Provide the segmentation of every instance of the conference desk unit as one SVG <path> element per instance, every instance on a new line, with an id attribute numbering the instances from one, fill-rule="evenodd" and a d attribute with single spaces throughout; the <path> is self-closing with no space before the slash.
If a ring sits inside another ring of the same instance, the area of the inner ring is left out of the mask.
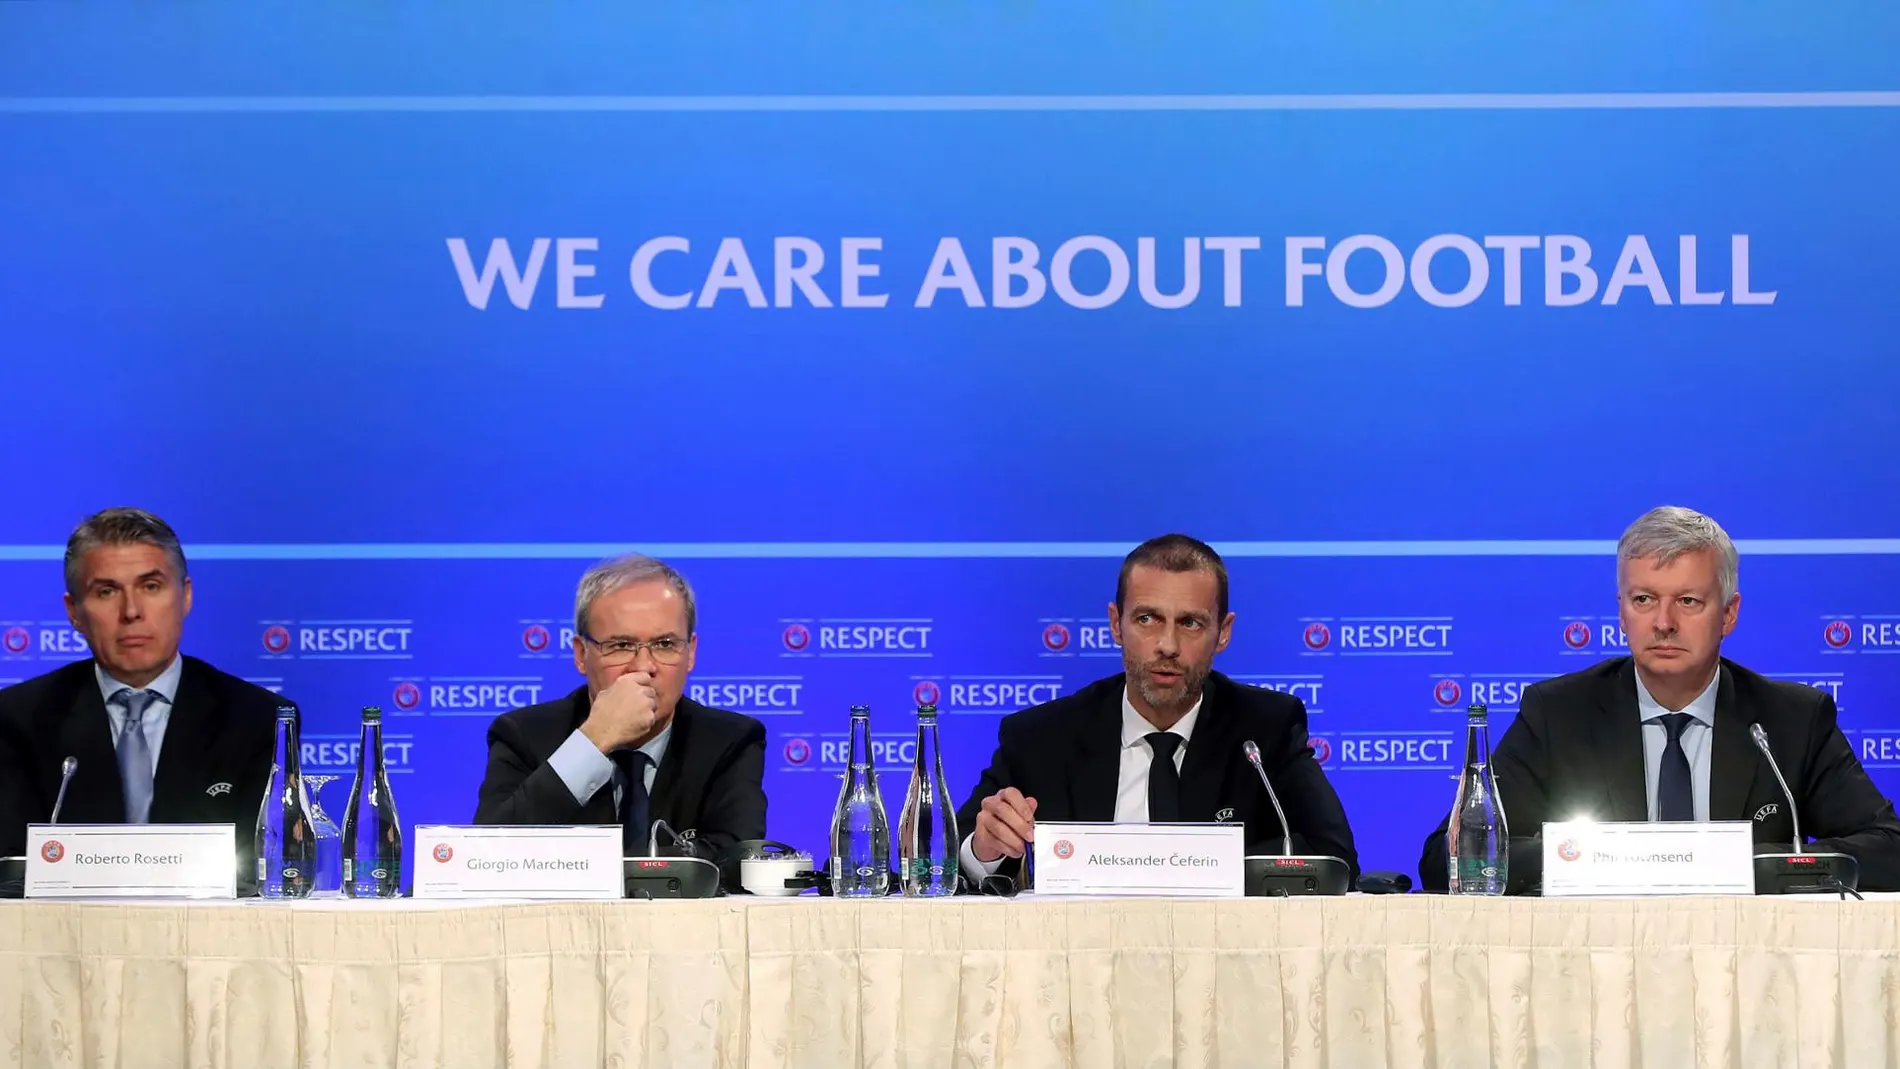
<path id="1" fill-rule="evenodd" d="M 585 1066 L 1088 1066 L 1494 1067 L 1893 1066 L 1900 1060 L 1900 896 L 1854 901 L 1815 898 L 1467 899 L 1427 896 L 1212 900 L 1081 900 L 1030 896 L 941 900 L 721 899 L 666 902 L 455 903 L 346 901 L 171 903 L 13 901 L 0 903 L 0 1064 L 30 1067 L 409 1067 L 555 1069 Z"/>

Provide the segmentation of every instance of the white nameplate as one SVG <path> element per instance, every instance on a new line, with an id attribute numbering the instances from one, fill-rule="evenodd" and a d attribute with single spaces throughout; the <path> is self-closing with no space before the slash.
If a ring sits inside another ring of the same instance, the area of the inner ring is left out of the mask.
<path id="1" fill-rule="evenodd" d="M 1543 895 L 1550 896 L 1617 895 L 1645 896 L 1754 893 L 1752 828 L 1750 822 L 1609 822 L 1573 821 L 1543 824 Z"/>
<path id="2" fill-rule="evenodd" d="M 29 824 L 24 894 L 28 897 L 65 898 L 102 897 L 235 898 L 237 862 L 234 827 L 228 824 L 126 825 Z"/>
<path id="3" fill-rule="evenodd" d="M 1089 896 L 1241 897 L 1244 892 L 1244 828 L 1238 825 L 1172 824 L 1054 823 L 1037 821 L 1034 830 L 1035 893 Z"/>
<path id="4" fill-rule="evenodd" d="M 415 828 L 415 856 L 412 892 L 415 898 L 457 898 L 618 899 L 624 896 L 622 829 L 618 826 L 523 826 L 497 827 L 420 825 Z"/>

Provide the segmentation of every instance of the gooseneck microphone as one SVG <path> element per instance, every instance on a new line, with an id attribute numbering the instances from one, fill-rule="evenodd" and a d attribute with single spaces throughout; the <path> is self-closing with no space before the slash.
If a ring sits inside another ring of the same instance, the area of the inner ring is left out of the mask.
<path id="1" fill-rule="evenodd" d="M 1291 828 L 1281 803 L 1264 768 L 1259 748 L 1252 739 L 1243 742 L 1243 754 L 1256 773 L 1274 810 L 1283 834 L 1281 853 L 1246 857 L 1243 882 L 1245 893 L 1251 896 L 1340 895 L 1347 893 L 1351 880 L 1350 866 L 1338 857 L 1314 855 L 1293 855 L 1291 845 Z"/>
<path id="2" fill-rule="evenodd" d="M 680 837 L 663 818 L 654 818 L 650 827 L 648 857 L 658 857 L 658 846 L 660 830 L 664 829 L 671 840 L 677 842 Z"/>
<path id="3" fill-rule="evenodd" d="M 67 756 L 63 760 L 61 768 L 61 778 L 54 806 L 48 823 L 55 824 L 59 822 L 59 817 L 70 782 L 78 766 L 77 758 L 73 756 Z"/>
<path id="4" fill-rule="evenodd" d="M 1858 861 L 1853 856 L 1836 852 L 1807 852 L 1795 798 L 1773 752 L 1765 731 L 1759 723 L 1750 723 L 1749 734 L 1774 776 L 1786 801 L 1793 830 L 1792 854 L 1763 853 L 1753 856 L 1756 894 L 1809 893 L 1840 893 L 1843 897 L 1851 893 L 1858 897 Z"/>
<path id="5" fill-rule="evenodd" d="M 677 844 L 692 833 L 676 833 L 664 819 L 654 818 L 649 829 L 648 856 L 623 858 L 624 894 L 629 899 L 665 899 L 713 897 L 721 892 L 719 867 L 709 860 L 695 856 L 675 857 L 658 857 L 658 844 L 661 828 Z"/>
<path id="6" fill-rule="evenodd" d="M 1255 771 L 1269 798 L 1283 832 L 1283 845 L 1282 856 L 1291 856 L 1291 830 L 1280 801 L 1277 796 L 1264 769 L 1259 749 L 1255 742 L 1250 739 L 1244 742 L 1243 751 L 1248 761 Z"/>
<path id="7" fill-rule="evenodd" d="M 1779 785 L 1789 808 L 1790 819 L 1793 827 L 1792 849 L 1796 853 L 1802 852 L 1805 842 L 1800 826 L 1798 810 L 1795 803 L 1794 797 L 1773 753 L 1765 731 L 1759 723 L 1752 723 L 1748 731 L 1756 747 L 1760 750 Z"/>

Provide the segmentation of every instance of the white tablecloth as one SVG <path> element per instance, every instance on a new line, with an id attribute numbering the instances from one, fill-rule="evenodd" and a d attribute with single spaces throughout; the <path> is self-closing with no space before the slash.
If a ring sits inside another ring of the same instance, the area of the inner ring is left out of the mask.
<path id="1" fill-rule="evenodd" d="M 120 904 L 0 903 L 0 1065 L 122 1067 L 372 1066 L 539 1069 L 591 1066 L 1281 1066 L 1840 1066 L 1900 1066 L 1900 902 L 1717 898 L 1660 900 L 1478 900 L 1412 896 L 1290 900 L 991 900 L 843 902 L 819 899 L 481 905 L 334 903 Z"/>

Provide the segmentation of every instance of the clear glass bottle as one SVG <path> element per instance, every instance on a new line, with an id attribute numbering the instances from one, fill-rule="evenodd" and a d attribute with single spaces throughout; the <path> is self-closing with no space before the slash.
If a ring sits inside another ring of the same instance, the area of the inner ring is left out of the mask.
<path id="1" fill-rule="evenodd" d="M 317 840 L 303 783 L 299 755 L 300 739 L 299 712 L 294 706 L 285 705 L 278 708 L 272 770 L 260 808 L 255 837 L 257 873 L 260 894 L 267 898 L 303 898 L 309 896 L 316 883 Z"/>
<path id="2" fill-rule="evenodd" d="M 345 895 L 354 898 L 390 898 L 399 897 L 404 849 L 402 831 L 387 774 L 382 739 L 382 712 L 379 707 L 363 707 L 355 780 L 352 786 L 342 834 L 342 882 Z"/>
<path id="3" fill-rule="evenodd" d="M 1509 829 L 1491 764 L 1487 708 L 1483 704 L 1468 707 L 1466 757 L 1454 798 L 1447 829 L 1447 847 L 1450 893 L 1456 895 L 1503 895 L 1508 880 Z"/>
<path id="4" fill-rule="evenodd" d="M 835 897 L 883 896 L 888 893 L 890 882 L 890 832 L 887 814 L 880 796 L 871 743 L 868 706 L 859 705 L 851 707 L 851 730 L 847 763 L 831 829 L 831 881 Z"/>
<path id="5" fill-rule="evenodd" d="M 899 851 L 903 894 L 911 896 L 942 896 L 956 893 L 960 844 L 954 800 L 949 792 L 941 761 L 937 706 L 928 703 L 917 710 L 918 724 L 912 775 L 900 819 Z"/>

